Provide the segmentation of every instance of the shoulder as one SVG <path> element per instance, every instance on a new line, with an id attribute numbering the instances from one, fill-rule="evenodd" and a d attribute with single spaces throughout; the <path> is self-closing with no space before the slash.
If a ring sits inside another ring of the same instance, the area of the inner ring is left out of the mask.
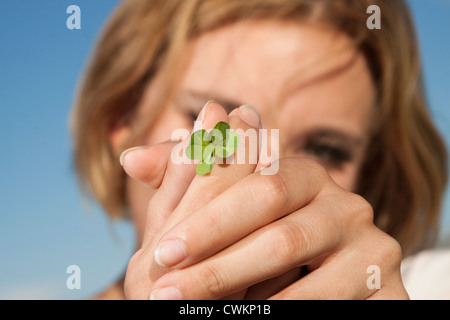
<path id="1" fill-rule="evenodd" d="M 450 249 L 436 249 L 434 250 L 427 250 L 406 258 L 402 261 L 401 270 L 403 283 L 411 299 L 450 299 Z"/>

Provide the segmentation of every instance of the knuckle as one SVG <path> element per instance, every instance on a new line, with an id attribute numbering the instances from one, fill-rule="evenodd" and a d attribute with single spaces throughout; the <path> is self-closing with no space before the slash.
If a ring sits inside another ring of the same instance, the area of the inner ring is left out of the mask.
<path id="1" fill-rule="evenodd" d="M 289 199 L 289 195 L 287 183 L 283 175 L 279 172 L 272 175 L 263 175 L 257 176 L 258 178 L 255 185 L 259 187 L 253 189 L 254 193 L 254 197 L 257 198 L 258 202 L 265 206 L 275 207 L 276 208 L 285 205 Z"/>
<path id="2" fill-rule="evenodd" d="M 386 234 L 385 235 L 383 245 L 384 250 L 383 258 L 390 259 L 388 260 L 392 261 L 392 264 L 396 266 L 401 264 L 400 263 L 402 258 L 402 250 L 400 245 L 399 242 L 392 237 Z"/>
<path id="3" fill-rule="evenodd" d="M 198 283 L 202 283 L 207 295 L 212 298 L 217 298 L 225 295 L 224 293 L 228 287 L 227 282 L 223 273 L 219 268 L 212 264 L 203 267 L 198 274 Z"/>
<path id="4" fill-rule="evenodd" d="M 371 242 L 376 245 L 372 245 L 372 258 L 379 262 L 382 266 L 383 264 L 386 271 L 395 272 L 399 271 L 400 266 L 402 258 L 402 250 L 399 242 L 392 237 L 375 227 L 374 226 L 376 235 L 372 238 Z"/>
<path id="5" fill-rule="evenodd" d="M 381 286 L 383 299 L 409 299 L 408 295 L 403 285 L 401 277 L 401 270 L 402 252 L 400 244 L 395 239 L 378 229 L 377 230 L 378 234 L 371 240 L 376 243 L 373 250 L 370 250 L 370 259 L 378 265 L 381 272 Z"/>
<path id="6" fill-rule="evenodd" d="M 274 258 L 282 265 L 296 264 L 296 258 L 302 255 L 309 250 L 309 246 L 312 238 L 310 230 L 304 226 L 300 227 L 293 223 L 281 224 L 272 230 L 271 239 L 272 246 L 274 247 L 273 254 Z"/>
<path id="7" fill-rule="evenodd" d="M 374 216 L 373 209 L 369 202 L 359 195 L 354 193 L 346 192 L 345 196 L 346 200 L 345 202 L 349 212 L 349 216 L 353 221 L 358 222 L 364 224 L 373 224 Z"/>
<path id="8" fill-rule="evenodd" d="M 326 195 L 323 199 L 329 206 L 335 208 L 335 212 L 339 214 L 339 217 L 331 216 L 330 219 L 335 220 L 340 219 L 346 223 L 357 228 L 362 226 L 367 227 L 373 225 L 374 217 L 373 207 L 361 196 L 357 194 L 343 190 L 339 190 L 338 192 L 333 192 Z"/>
<path id="9" fill-rule="evenodd" d="M 373 209 L 369 202 L 361 196 L 356 194 L 352 194 L 353 196 L 352 202 L 356 205 L 355 206 L 357 214 L 363 218 L 370 223 L 373 223 L 374 213 Z"/>

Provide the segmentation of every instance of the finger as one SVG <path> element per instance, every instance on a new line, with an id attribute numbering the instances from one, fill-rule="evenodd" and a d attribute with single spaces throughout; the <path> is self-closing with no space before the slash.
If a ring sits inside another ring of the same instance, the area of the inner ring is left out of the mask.
<path id="1" fill-rule="evenodd" d="M 227 185 L 231 185 L 242 178 L 254 172 L 259 156 L 259 130 L 261 126 L 261 121 L 259 113 L 256 108 L 250 105 L 243 105 L 238 108 L 233 110 L 229 116 L 230 131 L 236 133 L 239 137 L 239 142 L 236 150 L 232 157 L 225 159 L 215 156 L 216 163 L 213 167 L 210 176 L 220 179 Z M 205 181 L 202 183 L 207 183 L 208 178 L 206 176 L 205 179 L 198 179 Z"/>
<path id="2" fill-rule="evenodd" d="M 181 142 L 175 145 L 171 152 L 170 157 L 166 163 L 166 169 L 159 187 L 150 200 L 148 207 L 144 233 L 142 243 L 138 244 L 142 247 L 132 256 L 128 265 L 126 279 L 126 288 L 133 288 L 133 292 L 127 291 L 127 296 L 142 299 L 148 299 L 148 295 L 151 284 L 164 270 L 155 263 L 153 258 L 156 244 L 155 234 L 157 235 L 166 221 L 168 216 L 173 212 L 195 175 L 195 165 L 192 160 L 186 158 L 184 150 L 188 142 L 188 137 Z M 205 128 L 212 128 L 218 121 L 228 121 L 228 116 L 225 110 L 221 106 L 216 103 L 208 102 L 203 108 L 194 126 L 194 130 L 198 129 L 202 126 Z"/>
<path id="3" fill-rule="evenodd" d="M 259 155 L 258 163 L 255 169 L 255 173 L 265 168 L 271 168 L 265 170 L 265 174 L 273 174 L 277 172 L 276 160 L 279 160 L 279 152 L 280 148 L 279 143 L 280 143 L 279 134 L 279 129 L 265 129 L 260 131 L 260 143 L 261 149 Z"/>
<path id="4" fill-rule="evenodd" d="M 347 248 L 338 254 L 334 255 L 332 259 L 325 264 L 271 297 L 269 299 L 278 299 L 323 300 L 344 300 L 379 299 L 383 300 L 388 299 L 408 299 L 408 296 L 402 284 L 400 275 L 399 268 L 395 274 L 389 266 L 385 268 L 381 267 L 387 262 L 379 260 L 377 256 L 367 255 L 366 251 L 351 249 Z"/>
<path id="5" fill-rule="evenodd" d="M 400 273 L 401 253 L 400 245 L 373 225 L 365 229 L 362 235 L 358 236 L 358 241 L 354 241 L 323 260 L 320 266 L 313 267 L 312 272 L 271 297 L 271 299 L 361 299 L 409 299 L 403 286 Z"/>
<path id="6" fill-rule="evenodd" d="M 281 159 L 278 173 L 274 175 L 263 175 L 259 173 L 255 173 L 244 178 L 176 225 L 162 236 L 158 250 L 159 258 L 166 266 L 177 267 L 185 267 L 205 258 L 219 251 L 258 229 L 310 203 L 324 187 L 325 172 L 318 173 L 317 165 L 310 160 L 303 158 Z M 177 254 L 175 248 L 179 245 L 184 245 L 186 254 L 184 257 Z M 323 178 L 317 178 L 322 174 Z"/>
<path id="7" fill-rule="evenodd" d="M 254 285 L 249 288 L 245 297 L 246 300 L 264 300 L 279 292 L 286 287 L 292 283 L 298 280 L 301 276 L 302 268 L 296 268 L 287 272 L 274 278 L 269 279 L 262 282 Z"/>
<path id="8" fill-rule="evenodd" d="M 324 204 L 322 200 L 320 204 L 314 203 L 266 226 L 257 230 L 248 236 L 211 257 L 189 267 L 174 270 L 165 275 L 154 284 L 152 292 L 164 288 L 176 288 L 184 299 L 216 299 L 285 273 L 294 268 L 308 264 L 315 259 L 336 251 L 344 237 L 339 232 L 342 228 L 336 227 L 336 220 L 329 218 L 328 212 L 335 210 L 337 205 L 332 200 Z M 159 299 L 164 291 L 156 291 L 152 298 Z M 246 268 L 241 268 L 244 263 Z"/>
<path id="9" fill-rule="evenodd" d="M 350 255 L 344 257 L 338 256 L 325 265 L 315 270 L 307 275 L 271 297 L 272 300 L 287 300 L 295 298 L 301 300 L 329 300 L 331 299 L 348 300 L 364 299 L 378 289 L 369 289 L 366 284 L 368 275 L 364 266 L 356 266 L 357 260 Z"/>
<path id="10" fill-rule="evenodd" d="M 168 216 L 172 213 L 179 203 L 195 176 L 195 170 L 196 164 L 190 159 L 186 155 L 184 151 L 189 142 L 189 136 L 174 146 L 168 159 L 165 173 L 159 189 L 151 199 L 148 210 L 149 214 L 146 224 L 146 230 L 143 243 L 150 243 L 159 228 L 166 220 Z M 222 106 L 210 100 L 202 109 L 194 126 L 194 131 L 200 128 L 209 129 L 214 127 L 217 122 L 222 121 L 227 121 L 228 117 L 226 112 Z"/>
<path id="11" fill-rule="evenodd" d="M 231 129 L 236 130 L 235 132 L 239 134 L 239 144 L 236 151 L 233 155 L 232 160 L 228 159 L 225 163 L 221 164 L 214 163 L 211 173 L 206 175 L 197 175 L 172 216 L 172 226 L 183 219 L 208 202 L 230 186 L 253 172 L 257 164 L 258 135 L 257 130 L 260 125 L 260 119 L 259 114 L 256 109 L 250 106 L 245 105 L 234 110 L 229 114 L 228 119 Z M 249 161 L 251 157 L 254 161 Z"/>
<path id="12" fill-rule="evenodd" d="M 134 147 L 124 150 L 120 156 L 120 162 L 127 174 L 134 179 L 141 182 L 149 187 L 154 189 L 159 188 L 163 179 L 169 161 L 175 158 L 173 152 L 182 151 L 177 156 L 183 157 L 185 149 L 189 140 L 189 134 L 177 140 L 171 140 L 152 146 L 140 146 Z M 216 105 L 207 106 L 213 102 L 209 100 L 200 113 L 195 124 L 210 128 L 220 119 L 225 119 L 226 112 Z M 183 160 L 190 163 L 184 155 Z M 186 173 L 190 170 L 185 170 L 182 172 Z M 206 115 L 206 109 L 209 109 Z M 176 145 L 178 147 L 173 150 Z"/>
<path id="13" fill-rule="evenodd" d="M 236 151 L 233 156 L 234 161 L 230 164 L 219 164 L 215 163 L 210 174 L 204 175 L 197 175 L 193 180 L 189 188 L 181 200 L 178 206 L 171 215 L 163 231 L 167 231 L 171 227 L 191 214 L 236 182 L 253 172 L 257 162 L 257 129 L 251 125 L 260 126 L 260 120 L 259 115 L 253 107 L 244 106 L 231 112 L 228 118 L 229 123 L 232 129 L 236 130 L 240 137 L 240 141 Z M 256 158 L 251 164 L 247 160 L 249 159 L 250 149 L 256 154 Z M 251 134 L 253 137 L 252 144 L 246 143 L 246 134 Z"/>
<path id="14" fill-rule="evenodd" d="M 254 107 L 244 105 L 230 113 L 228 120 L 231 128 L 239 134 L 239 144 L 236 151 L 233 156 L 234 161 L 230 164 L 215 164 L 210 174 L 195 177 L 177 207 L 168 218 L 160 234 L 168 230 L 176 224 L 190 215 L 233 184 L 254 171 L 257 161 L 258 137 L 257 130 L 260 126 L 260 116 Z M 184 245 L 181 241 L 174 240 L 170 246 L 165 246 L 165 249 L 157 248 L 155 252 L 155 256 L 157 263 L 161 266 L 173 265 L 172 260 L 178 260 L 183 258 L 185 252 Z M 250 162 L 250 155 L 252 151 L 257 156 Z M 251 138 L 246 143 L 246 135 L 251 135 Z M 169 252 L 168 256 L 164 257 L 164 252 Z"/>
<path id="15" fill-rule="evenodd" d="M 134 147 L 123 151 L 120 157 L 120 163 L 122 164 L 123 168 L 128 175 L 151 189 L 155 189 L 159 188 L 163 179 L 173 147 L 179 142 L 170 141 L 151 146 L 144 146 Z"/>

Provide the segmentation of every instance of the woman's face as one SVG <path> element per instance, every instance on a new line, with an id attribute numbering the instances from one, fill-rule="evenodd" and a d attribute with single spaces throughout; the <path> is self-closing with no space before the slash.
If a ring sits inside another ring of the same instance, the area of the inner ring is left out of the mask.
<path id="1" fill-rule="evenodd" d="M 353 49 L 349 39 L 345 36 L 327 29 L 295 23 L 267 21 L 247 21 L 230 25 L 204 34 L 191 43 L 186 53 L 185 67 L 180 84 L 175 91 L 172 102 L 164 109 L 142 144 L 154 144 L 170 139 L 173 131 L 180 128 L 191 129 L 194 120 L 206 101 L 213 99 L 223 105 L 228 111 L 243 104 L 251 104 L 259 110 L 263 128 L 279 130 L 279 157 L 305 155 L 314 158 L 323 165 L 337 184 L 350 191 L 355 189 L 359 170 L 367 145 L 375 96 L 374 86 L 364 57 Z M 142 236 L 148 200 L 151 196 L 146 188 L 130 179 L 127 186 L 128 196 L 139 237 Z M 139 107 L 143 112 L 150 107 L 155 96 L 159 91 L 160 79 L 158 75 L 150 86 Z"/>

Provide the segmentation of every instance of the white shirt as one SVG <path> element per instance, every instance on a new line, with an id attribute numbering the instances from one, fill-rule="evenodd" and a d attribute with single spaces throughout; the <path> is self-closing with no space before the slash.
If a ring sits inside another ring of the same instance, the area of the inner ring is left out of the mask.
<path id="1" fill-rule="evenodd" d="M 450 249 L 436 249 L 434 250 L 426 250 L 403 260 L 401 266 L 401 272 L 404 286 L 409 295 L 412 300 L 437 300 L 450 299 Z"/>

